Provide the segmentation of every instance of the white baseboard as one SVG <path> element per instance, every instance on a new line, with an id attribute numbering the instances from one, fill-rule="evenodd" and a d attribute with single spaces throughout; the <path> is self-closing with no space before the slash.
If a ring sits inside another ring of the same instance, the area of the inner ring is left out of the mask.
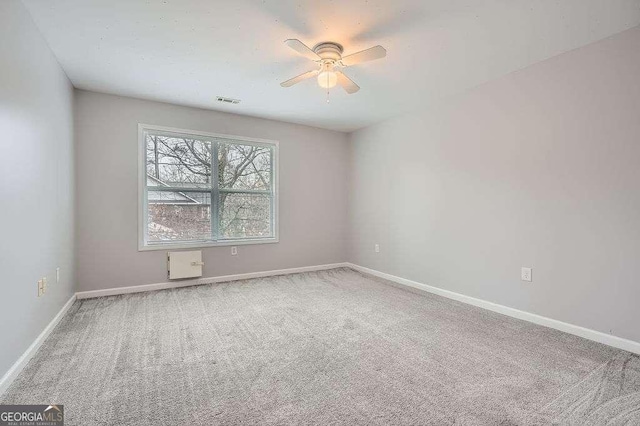
<path id="1" fill-rule="evenodd" d="M 414 281 L 392 275 L 350 263 L 347 263 L 348 267 L 360 272 L 365 273 L 403 285 L 438 295 L 509 316 L 558 330 L 630 352 L 640 354 L 640 343 L 626 339 L 568 323 L 487 301 Z"/>
<path id="2" fill-rule="evenodd" d="M 6 373 L 0 380 L 0 395 L 2 395 L 24 368 L 50 334 L 74 303 L 76 299 L 75 293 L 65 304 L 54 318 L 50 322 L 30 346 Z"/>
<path id="3" fill-rule="evenodd" d="M 175 288 L 240 280 L 298 273 L 333 269 L 343 267 L 348 267 L 348 263 L 336 263 L 330 264 L 266 271 L 223 276 L 202 278 L 152 284 L 88 291 L 76 292 L 77 299 L 83 299 L 134 293 L 152 291 Z"/>

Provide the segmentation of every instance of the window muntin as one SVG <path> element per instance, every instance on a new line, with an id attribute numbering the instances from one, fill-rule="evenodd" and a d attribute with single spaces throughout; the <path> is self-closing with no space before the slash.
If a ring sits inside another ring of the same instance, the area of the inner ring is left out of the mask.
<path id="1" fill-rule="evenodd" d="M 163 248 L 169 246 L 202 246 L 238 243 L 277 242 L 276 199 L 276 179 L 277 143 L 235 137 L 174 130 L 140 125 L 141 148 L 144 164 L 142 176 L 141 249 L 154 247 Z"/>

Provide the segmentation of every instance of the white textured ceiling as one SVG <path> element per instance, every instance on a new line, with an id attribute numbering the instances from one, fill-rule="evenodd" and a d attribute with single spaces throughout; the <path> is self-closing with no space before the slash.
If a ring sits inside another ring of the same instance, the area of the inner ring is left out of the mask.
<path id="1" fill-rule="evenodd" d="M 640 0 L 349 0 L 317 1 L 261 0 L 23 0 L 74 85 L 79 88 L 274 119 L 345 131 L 350 131 L 433 103 L 477 85 L 552 56 L 582 46 L 640 24 Z M 347 95 L 339 88 L 332 89 L 328 105 L 325 94 L 312 79 L 287 89 L 279 87 L 279 82 L 314 68 L 313 63 L 297 55 L 282 43 L 286 38 L 298 38 L 310 46 L 322 41 L 335 41 L 344 45 L 346 55 L 381 43 L 388 51 L 387 58 L 345 70 L 362 88 L 357 94 Z M 242 99 L 240 105 L 224 105 L 215 100 L 217 95 Z"/>

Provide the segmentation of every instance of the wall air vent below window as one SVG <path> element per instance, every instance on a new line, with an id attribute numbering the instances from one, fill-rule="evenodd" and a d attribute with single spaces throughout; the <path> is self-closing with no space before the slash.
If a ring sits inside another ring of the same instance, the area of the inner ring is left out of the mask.
<path id="1" fill-rule="evenodd" d="M 204 264 L 202 260 L 202 251 L 179 251 L 175 252 L 168 252 L 168 275 L 170 280 L 198 277 L 202 277 L 202 268 Z"/>

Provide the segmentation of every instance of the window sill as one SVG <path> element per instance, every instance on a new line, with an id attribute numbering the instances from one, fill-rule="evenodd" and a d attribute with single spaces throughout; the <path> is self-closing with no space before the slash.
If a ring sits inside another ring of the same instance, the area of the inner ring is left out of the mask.
<path id="1" fill-rule="evenodd" d="M 138 248 L 139 252 L 146 251 L 171 250 L 178 249 L 195 249 L 215 247 L 264 244 L 276 243 L 280 242 L 278 238 L 261 238 L 257 239 L 225 240 L 224 241 L 206 242 L 199 241 L 195 242 L 160 243 L 154 244 L 140 244 Z"/>

